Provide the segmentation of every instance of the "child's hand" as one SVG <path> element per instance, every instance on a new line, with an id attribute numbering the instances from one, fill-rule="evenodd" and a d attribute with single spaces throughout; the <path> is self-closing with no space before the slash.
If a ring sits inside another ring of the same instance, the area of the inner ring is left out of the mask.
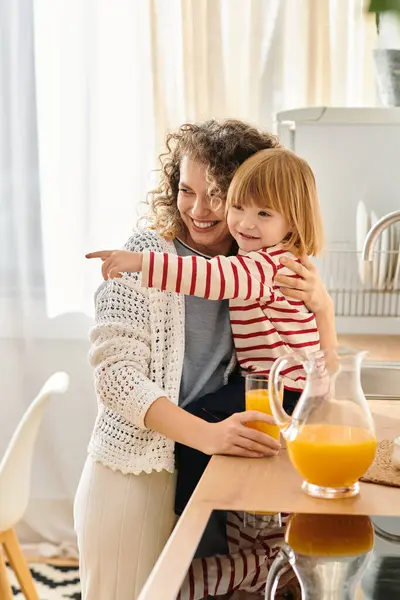
<path id="1" fill-rule="evenodd" d="M 99 251 L 87 254 L 85 258 L 100 258 L 103 262 L 102 269 L 102 273 L 104 280 L 115 278 L 121 278 L 123 272 L 141 272 L 142 268 L 142 253 L 133 252 L 125 250 L 106 250 L 104 251 Z"/>

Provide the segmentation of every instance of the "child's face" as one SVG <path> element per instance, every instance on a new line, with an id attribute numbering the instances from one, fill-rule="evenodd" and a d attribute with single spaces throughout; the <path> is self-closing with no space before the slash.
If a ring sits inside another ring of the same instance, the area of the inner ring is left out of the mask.
<path id="1" fill-rule="evenodd" d="M 232 235 L 235 239 L 240 249 L 245 252 L 257 251 L 265 247 L 270 247 L 282 242 L 290 231 L 290 227 L 285 218 L 280 214 L 275 211 L 254 205 L 241 206 L 237 205 L 234 207 L 230 207 L 227 216 L 227 224 Z"/>

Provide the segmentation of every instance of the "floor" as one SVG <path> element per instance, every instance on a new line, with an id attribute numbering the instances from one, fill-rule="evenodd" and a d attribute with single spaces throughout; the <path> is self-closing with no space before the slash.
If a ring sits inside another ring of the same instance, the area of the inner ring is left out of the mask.
<path id="1" fill-rule="evenodd" d="M 78 567 L 75 561 L 55 561 L 51 564 L 42 561 L 40 562 L 30 562 L 29 564 L 40 600 L 81 600 L 79 576 L 79 572 Z M 26 600 L 20 589 L 18 583 L 12 570 L 8 568 L 9 577 L 15 599 Z"/>

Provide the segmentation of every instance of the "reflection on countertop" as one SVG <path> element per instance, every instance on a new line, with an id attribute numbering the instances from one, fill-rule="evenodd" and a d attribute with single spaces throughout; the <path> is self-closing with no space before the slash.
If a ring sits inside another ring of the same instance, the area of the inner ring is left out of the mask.
<path id="1" fill-rule="evenodd" d="M 197 556 L 193 561 L 182 586 L 178 600 L 202 600 L 214 598 L 234 600 L 260 600 L 272 598 L 283 600 L 393 600 L 400 597 L 400 518 L 392 517 L 379 518 L 355 515 L 318 515 L 302 514 L 282 515 L 282 528 L 276 525 L 268 526 L 268 516 L 256 515 L 254 520 L 243 520 L 243 513 L 225 513 L 227 530 L 227 554 L 215 557 Z"/>

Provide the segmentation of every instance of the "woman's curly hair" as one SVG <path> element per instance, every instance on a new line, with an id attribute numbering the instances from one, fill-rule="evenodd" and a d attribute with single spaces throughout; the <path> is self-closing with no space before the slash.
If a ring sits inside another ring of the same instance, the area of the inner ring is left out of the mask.
<path id="1" fill-rule="evenodd" d="M 149 228 L 157 230 L 165 239 L 173 239 L 181 232 L 182 223 L 177 205 L 180 175 L 180 165 L 183 157 L 187 156 L 206 165 L 206 175 L 209 197 L 214 201 L 225 202 L 229 185 L 236 170 L 243 162 L 258 151 L 279 146 L 278 140 L 275 136 L 261 131 L 250 125 L 238 120 L 228 120 L 220 122 L 215 120 L 210 120 L 197 124 L 183 124 L 177 132 L 166 134 L 166 151 L 160 155 L 161 173 L 159 186 L 148 194 L 149 213 L 146 217 Z"/>

